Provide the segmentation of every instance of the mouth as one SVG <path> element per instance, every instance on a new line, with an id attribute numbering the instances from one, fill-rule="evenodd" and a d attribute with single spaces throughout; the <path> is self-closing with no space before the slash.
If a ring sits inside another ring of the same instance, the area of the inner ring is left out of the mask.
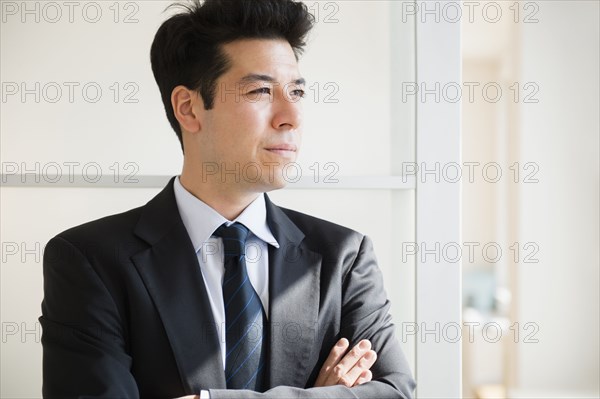
<path id="1" fill-rule="evenodd" d="M 265 147 L 265 150 L 282 156 L 286 156 L 289 157 L 295 155 L 297 151 L 297 147 L 295 145 L 287 144 L 281 144 L 279 145 L 275 145 L 267 147 Z"/>

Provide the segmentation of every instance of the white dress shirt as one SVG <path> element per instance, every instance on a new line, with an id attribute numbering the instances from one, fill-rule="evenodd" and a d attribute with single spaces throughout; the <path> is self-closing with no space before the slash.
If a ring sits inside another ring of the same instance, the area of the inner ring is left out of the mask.
<path id="1" fill-rule="evenodd" d="M 250 231 L 246 244 L 246 264 L 249 278 L 251 283 L 261 300 L 265 313 L 268 317 L 269 304 L 268 289 L 269 285 L 268 262 L 268 244 L 280 248 L 267 224 L 265 199 L 263 194 L 259 195 L 234 221 L 229 221 L 205 203 L 186 190 L 181 184 L 178 176 L 174 181 L 174 190 L 177 206 L 182 219 L 197 255 L 215 322 L 218 328 L 223 365 L 225 370 L 226 337 L 224 333 L 225 329 L 225 316 L 222 286 L 224 271 L 224 253 L 221 237 L 211 237 L 215 230 L 224 223 L 228 225 L 237 222 L 244 224 Z"/>

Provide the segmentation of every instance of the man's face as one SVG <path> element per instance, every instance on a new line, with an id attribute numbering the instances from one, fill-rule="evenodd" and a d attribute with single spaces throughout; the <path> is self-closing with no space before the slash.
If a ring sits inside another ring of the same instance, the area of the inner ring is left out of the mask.
<path id="1" fill-rule="evenodd" d="M 205 112 L 197 146 L 204 164 L 208 162 L 219 167 L 218 177 L 229 184 L 239 184 L 243 190 L 261 192 L 283 187 L 285 183 L 286 164 L 296 160 L 301 141 L 301 120 L 302 116 L 300 100 L 303 94 L 304 82 L 299 73 L 298 65 L 291 47 L 286 40 L 237 40 L 222 47 L 232 63 L 230 69 L 218 79 L 218 86 L 213 108 Z M 296 170 L 290 167 L 288 174 L 295 178 Z M 207 165 L 205 173 L 212 168 Z"/>

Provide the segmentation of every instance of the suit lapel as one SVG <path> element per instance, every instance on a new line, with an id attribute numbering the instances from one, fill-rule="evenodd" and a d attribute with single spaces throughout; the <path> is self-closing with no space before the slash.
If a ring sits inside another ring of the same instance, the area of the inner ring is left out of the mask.
<path id="1" fill-rule="evenodd" d="M 219 344 L 218 330 L 213 317 L 208 296 L 195 252 L 177 208 L 174 194 L 172 178 L 164 189 L 147 204 L 136 228 L 135 233 L 149 243 L 150 247 L 133 256 L 132 260 L 144 282 L 162 320 L 177 363 L 184 387 L 191 392 L 197 392 L 201 389 L 226 387 Z"/>
<path id="2" fill-rule="evenodd" d="M 280 246 L 278 249 L 269 246 L 269 320 L 271 328 L 269 362 L 270 387 L 285 385 L 303 387 L 309 371 L 309 361 L 314 348 L 314 342 L 318 326 L 321 256 L 305 247 L 302 243 L 304 235 L 282 210 L 276 206 L 266 197 L 268 224 Z"/>

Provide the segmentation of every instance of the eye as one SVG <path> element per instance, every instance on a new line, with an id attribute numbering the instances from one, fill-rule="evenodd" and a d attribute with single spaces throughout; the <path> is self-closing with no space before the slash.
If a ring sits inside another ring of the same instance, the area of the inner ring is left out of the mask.
<path id="1" fill-rule="evenodd" d="M 291 93 L 292 96 L 303 98 L 305 97 L 305 91 L 302 89 L 295 89 L 297 90 L 293 90 Z"/>
<path id="2" fill-rule="evenodd" d="M 259 88 L 249 92 L 248 94 L 270 94 L 270 90 L 272 90 L 268 87 L 262 87 L 264 88 Z"/>

